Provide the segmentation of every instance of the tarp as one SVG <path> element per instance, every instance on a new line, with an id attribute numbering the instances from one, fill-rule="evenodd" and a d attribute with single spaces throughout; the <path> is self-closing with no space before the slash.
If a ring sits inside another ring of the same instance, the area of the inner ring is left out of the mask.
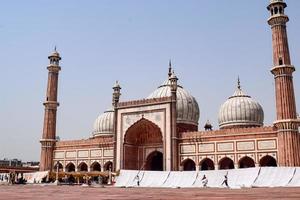
<path id="1" fill-rule="evenodd" d="M 29 173 L 25 173 L 24 172 L 23 177 L 27 182 L 28 183 L 41 183 L 42 179 L 46 177 L 49 173 L 48 171 L 38 171 L 40 172 Z"/>
<path id="2" fill-rule="evenodd" d="M 182 172 L 180 171 L 171 171 L 167 179 L 161 187 L 173 188 L 178 187 L 179 183 L 180 183 L 181 175 Z"/>
<path id="3" fill-rule="evenodd" d="M 171 171 L 168 177 L 168 178 L 162 186 L 163 187 L 174 188 L 181 187 L 185 188 L 194 186 L 193 185 L 193 184 L 196 180 L 198 173 L 197 171 Z"/>
<path id="4" fill-rule="evenodd" d="M 202 179 L 204 175 L 205 175 L 208 181 L 207 186 L 208 187 L 216 188 L 225 187 L 223 184 L 223 186 L 221 185 L 224 180 L 226 174 L 228 174 L 228 171 L 226 170 L 209 170 L 207 171 L 199 171 L 198 176 L 196 180 L 193 185 L 193 187 L 203 187 Z"/>
<path id="5" fill-rule="evenodd" d="M 258 176 L 260 168 L 256 167 L 258 168 L 250 168 L 238 169 L 228 170 L 228 184 L 230 188 L 236 188 L 251 187 L 254 182 Z"/>
<path id="6" fill-rule="evenodd" d="M 136 175 L 137 175 L 139 171 L 135 170 L 121 170 L 119 176 L 117 176 L 115 182 L 116 180 L 115 186 L 118 187 L 128 187 L 129 184 L 133 184 L 131 183 L 133 182 L 135 178 L 136 180 Z"/>
<path id="7" fill-rule="evenodd" d="M 293 167 L 261 167 L 258 178 L 255 181 L 252 186 L 255 187 L 282 187 L 287 186 L 293 177 L 295 172 L 295 168 Z"/>
<path id="8" fill-rule="evenodd" d="M 193 185 L 195 182 L 197 178 L 198 174 L 198 172 L 196 171 L 182 171 L 181 174 L 180 181 L 178 183 L 177 187 L 184 188 L 188 188 L 193 187 Z"/>
<path id="9" fill-rule="evenodd" d="M 140 187 L 161 187 L 163 184 L 167 179 L 170 173 L 169 171 L 144 171 L 144 174 L 141 180 L 140 181 Z"/>
<path id="10" fill-rule="evenodd" d="M 222 186 L 226 174 L 228 179 L 228 184 L 230 188 L 257 187 L 300 187 L 300 167 L 296 168 L 292 167 L 263 167 L 259 168 L 252 168 L 240 169 L 224 170 L 194 171 L 148 171 L 126 170 L 121 170 L 119 175 L 116 179 L 115 187 L 138 187 L 138 179 L 141 187 L 155 187 L 174 188 L 203 187 L 202 177 L 205 175 L 207 179 L 207 187 L 216 188 L 226 187 L 224 183 Z"/>
<path id="11" fill-rule="evenodd" d="M 300 187 L 300 167 L 296 167 L 295 170 L 294 176 L 293 177 L 289 183 L 288 183 L 287 187 Z"/>

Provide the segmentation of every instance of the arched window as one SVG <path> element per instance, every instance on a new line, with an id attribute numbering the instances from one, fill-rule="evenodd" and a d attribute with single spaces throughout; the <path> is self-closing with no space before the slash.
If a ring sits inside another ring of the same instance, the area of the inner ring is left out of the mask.
<path id="1" fill-rule="evenodd" d="M 66 172 L 74 172 L 75 170 L 75 165 L 72 163 L 71 163 L 67 164 L 67 166 L 65 168 Z"/>
<path id="2" fill-rule="evenodd" d="M 109 161 L 105 163 L 104 168 L 105 171 L 111 171 L 109 170 L 113 171 L 112 170 L 113 163 L 111 161 Z"/>
<path id="3" fill-rule="evenodd" d="M 283 9 L 280 5 L 279 9 L 279 13 L 282 14 L 283 14 Z"/>
<path id="4" fill-rule="evenodd" d="M 246 168 L 255 167 L 255 163 L 253 159 L 247 156 L 246 156 L 242 158 L 241 158 L 239 162 L 239 168 Z"/>
<path id="5" fill-rule="evenodd" d="M 88 167 L 86 163 L 83 162 L 79 164 L 78 167 L 78 171 L 88 171 Z"/>
<path id="6" fill-rule="evenodd" d="M 187 159 L 182 162 L 183 170 L 186 171 L 192 171 L 196 170 L 196 165 L 194 161 L 190 159 Z"/>
<path id="7" fill-rule="evenodd" d="M 274 13 L 277 14 L 278 14 L 278 7 L 275 7 L 274 9 Z"/>
<path id="8" fill-rule="evenodd" d="M 57 166 L 58 167 L 58 171 L 63 171 L 63 165 L 59 162 L 55 164 L 53 168 L 53 169 L 56 173 L 57 170 Z"/>
<path id="9" fill-rule="evenodd" d="M 279 65 L 283 65 L 283 61 L 281 57 L 279 59 Z"/>
<path id="10" fill-rule="evenodd" d="M 214 164 L 214 163 L 211 159 L 207 158 L 203 159 L 200 163 L 200 170 L 213 170 L 215 169 Z"/>
<path id="11" fill-rule="evenodd" d="M 94 162 L 91 166 L 91 168 L 90 166 L 91 171 L 101 171 L 101 166 L 98 162 Z"/>
<path id="12" fill-rule="evenodd" d="M 233 160 L 229 159 L 231 158 L 226 157 L 222 159 L 219 161 L 219 169 L 234 169 L 234 164 Z"/>
<path id="13" fill-rule="evenodd" d="M 277 161 L 271 156 L 267 155 L 263 157 L 260 159 L 260 166 L 263 167 L 276 167 L 277 165 Z"/>

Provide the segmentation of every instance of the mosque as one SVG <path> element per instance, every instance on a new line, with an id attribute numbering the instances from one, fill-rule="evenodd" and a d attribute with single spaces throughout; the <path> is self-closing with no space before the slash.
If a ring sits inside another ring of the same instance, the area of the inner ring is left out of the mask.
<path id="1" fill-rule="evenodd" d="M 56 114 L 59 104 L 57 100 L 58 76 L 61 69 L 59 63 L 61 59 L 60 55 L 56 50 L 48 57 L 50 61 L 48 68 L 48 83 L 46 96 L 43 135 L 40 141 L 41 147 L 40 170 L 44 171 L 58 168 L 65 172 L 86 172 L 111 170 L 115 171 L 120 169 L 170 171 L 185 170 L 208 170 L 242 168 L 261 166 L 300 166 L 300 135 L 299 130 L 300 120 L 297 116 L 293 82 L 293 73 L 295 69 L 291 62 L 290 58 L 286 25 L 289 19 L 285 13 L 286 3 L 282 0 L 271 0 L 267 8 L 270 13 L 268 23 L 272 28 L 273 62 L 271 72 L 274 76 L 275 83 L 276 119 L 272 126 L 264 126 L 264 114 L 262 106 L 242 89 L 239 81 L 233 95 L 229 96 L 220 108 L 218 118 L 219 130 L 213 130 L 209 121 L 205 125 L 205 131 L 199 131 L 198 123 L 200 114 L 197 100 L 179 83 L 170 63 L 168 73 L 164 82 L 146 98 L 138 100 L 124 102 L 120 101 L 121 87 L 118 82 L 113 86 L 112 101 L 112 107 L 98 116 L 94 123 L 93 132 L 88 139 L 59 141 L 56 138 Z"/>

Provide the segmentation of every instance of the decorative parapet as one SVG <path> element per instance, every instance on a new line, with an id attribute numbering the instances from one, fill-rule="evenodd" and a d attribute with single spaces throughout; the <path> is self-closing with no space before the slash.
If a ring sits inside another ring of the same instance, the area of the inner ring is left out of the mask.
<path id="1" fill-rule="evenodd" d="M 136 100 L 124 102 L 119 102 L 117 106 L 119 108 L 132 107 L 148 105 L 159 104 L 163 103 L 167 103 L 171 102 L 171 97 L 160 97 L 162 98 L 158 98 L 146 99 Z"/>
<path id="2" fill-rule="evenodd" d="M 104 147 L 112 146 L 113 144 L 113 137 L 112 136 L 108 137 L 100 137 L 87 139 L 77 140 L 71 140 L 61 141 L 57 141 L 55 145 L 56 148 L 69 147 L 83 148 L 84 147 L 93 147 L 91 146 L 98 147 L 102 146 L 100 147 L 106 146 Z"/>
<path id="3" fill-rule="evenodd" d="M 200 138 L 204 138 L 223 137 L 232 137 L 244 135 L 263 134 L 273 133 L 275 134 L 277 133 L 276 128 L 272 126 L 267 126 L 269 127 L 262 127 L 242 128 L 222 129 L 218 130 L 210 131 L 187 132 L 184 132 L 179 134 L 179 139 L 185 139 Z"/>

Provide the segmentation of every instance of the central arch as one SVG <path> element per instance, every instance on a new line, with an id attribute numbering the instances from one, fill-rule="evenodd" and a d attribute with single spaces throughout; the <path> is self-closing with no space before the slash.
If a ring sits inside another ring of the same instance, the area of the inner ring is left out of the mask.
<path id="1" fill-rule="evenodd" d="M 150 121 L 144 118 L 142 118 L 131 126 L 128 129 L 125 134 L 124 140 L 123 151 L 123 168 L 125 169 L 138 170 L 147 168 L 161 169 L 160 163 L 154 159 L 163 160 L 163 155 L 161 155 L 155 149 L 163 149 L 163 143 L 162 134 L 160 129 L 157 125 Z M 156 152 L 157 156 L 151 157 L 152 152 L 148 157 L 146 152 L 152 151 L 155 150 L 153 153 Z M 155 163 L 159 166 L 150 166 Z"/>
<path id="2" fill-rule="evenodd" d="M 147 156 L 145 167 L 145 170 L 159 171 L 163 171 L 163 155 L 162 153 L 158 151 L 155 151 L 153 152 Z"/>

